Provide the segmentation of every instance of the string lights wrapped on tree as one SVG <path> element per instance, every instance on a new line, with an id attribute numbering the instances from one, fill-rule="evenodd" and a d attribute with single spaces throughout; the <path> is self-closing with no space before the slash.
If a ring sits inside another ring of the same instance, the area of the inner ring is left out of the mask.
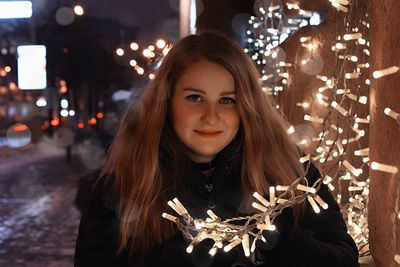
<path id="1" fill-rule="evenodd" d="M 256 200 L 252 205 L 255 210 L 254 215 L 223 220 L 211 210 L 207 211 L 209 217 L 204 219 L 193 218 L 181 202 L 175 198 L 167 203 L 179 216 L 166 213 L 161 214 L 164 218 L 174 222 L 190 242 L 186 252 L 191 253 L 196 245 L 205 239 L 212 239 L 214 243 L 209 252 L 212 256 L 220 249 L 227 251 L 241 244 L 245 255 L 249 257 L 255 250 L 257 240 L 266 241 L 262 231 L 275 231 L 274 220 L 284 209 L 307 201 L 316 213 L 328 208 L 326 203 L 317 195 L 322 182 L 334 193 L 346 219 L 348 230 L 356 242 L 361 256 L 369 254 L 368 208 L 369 186 L 369 168 L 388 173 L 397 174 L 398 167 L 378 162 L 370 162 L 368 142 L 368 130 L 370 119 L 368 107 L 368 94 L 371 81 L 368 59 L 370 55 L 368 38 L 369 24 L 366 4 L 359 1 L 337 0 L 328 0 L 343 18 L 343 22 L 338 21 L 336 37 L 331 45 L 322 45 L 312 36 L 299 37 L 300 47 L 307 49 L 299 62 L 290 62 L 283 50 L 277 46 L 295 31 L 307 25 L 317 25 L 322 21 L 318 13 L 302 10 L 297 3 L 286 3 L 287 8 L 298 11 L 298 15 L 290 18 L 284 15 L 282 1 L 272 0 L 270 1 L 256 1 L 255 8 L 256 15 L 249 20 L 250 28 L 247 32 L 248 44 L 245 50 L 260 68 L 263 91 L 278 98 L 278 93 L 288 86 L 289 68 L 297 64 L 305 74 L 314 76 L 321 86 L 311 92 L 313 101 L 304 100 L 296 105 L 307 110 L 315 110 L 315 112 L 304 115 L 304 120 L 313 127 L 316 134 L 306 137 L 302 136 L 302 125 L 292 126 L 287 130 L 298 145 L 306 150 L 307 154 L 299 159 L 301 163 L 308 161 L 320 166 L 321 176 L 311 187 L 302 185 L 306 178 L 300 177 L 289 187 L 278 186 L 270 188 L 269 197 L 265 198 L 256 192 L 253 196 Z M 330 47 L 336 58 L 333 68 L 333 74 L 321 75 L 323 60 L 314 48 L 318 46 Z M 376 79 L 399 72 L 400 67 L 392 66 L 381 70 L 374 71 L 372 76 Z M 400 113 L 386 106 L 384 113 L 400 123 Z M 400 198 L 399 188 L 396 201 L 396 217 L 400 219 L 399 206 Z M 395 255 L 395 260 L 400 264 L 400 255 Z"/>

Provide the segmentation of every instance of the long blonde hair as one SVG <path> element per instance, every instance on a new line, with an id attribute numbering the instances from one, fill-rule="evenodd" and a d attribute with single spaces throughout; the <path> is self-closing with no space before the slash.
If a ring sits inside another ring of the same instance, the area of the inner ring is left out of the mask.
<path id="1" fill-rule="evenodd" d="M 118 202 L 118 209 L 120 216 L 120 250 L 127 246 L 131 254 L 139 251 L 144 255 L 152 244 L 161 242 L 174 233 L 174 225 L 160 216 L 166 209 L 167 195 L 174 187 L 179 177 L 180 164 L 186 160 L 185 148 L 175 134 L 172 128 L 169 117 L 169 99 L 176 83 L 187 67 L 203 59 L 219 64 L 227 69 L 234 78 L 238 112 L 242 121 L 237 138 L 242 153 L 241 178 L 243 201 L 255 191 L 265 193 L 270 185 L 289 185 L 299 176 L 304 175 L 303 167 L 299 162 L 298 151 L 288 136 L 286 122 L 272 104 L 268 96 L 261 90 L 258 71 L 253 63 L 237 44 L 220 33 L 205 32 L 189 36 L 176 43 L 164 59 L 154 79 L 148 86 L 139 100 L 127 109 L 118 132 L 109 151 L 103 174 L 112 178 Z M 166 168 L 163 164 L 163 158 L 167 158 L 170 166 Z"/>

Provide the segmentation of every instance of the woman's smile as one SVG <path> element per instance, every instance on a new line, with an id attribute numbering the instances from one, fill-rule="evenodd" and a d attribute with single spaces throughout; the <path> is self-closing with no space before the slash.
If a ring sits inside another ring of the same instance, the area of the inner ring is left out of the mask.
<path id="1" fill-rule="evenodd" d="M 194 132 L 195 132 L 199 135 L 203 137 L 214 137 L 218 136 L 224 132 L 222 131 L 212 131 L 198 130 L 194 130 Z"/>

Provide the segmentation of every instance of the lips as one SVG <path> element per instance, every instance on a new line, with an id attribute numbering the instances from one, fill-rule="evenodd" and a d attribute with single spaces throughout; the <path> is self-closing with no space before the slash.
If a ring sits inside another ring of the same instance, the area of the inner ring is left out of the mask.
<path id="1" fill-rule="evenodd" d="M 199 135 L 203 137 L 214 137 L 219 135 L 223 132 L 221 131 L 212 131 L 198 130 L 194 130 L 194 132 L 195 132 Z"/>

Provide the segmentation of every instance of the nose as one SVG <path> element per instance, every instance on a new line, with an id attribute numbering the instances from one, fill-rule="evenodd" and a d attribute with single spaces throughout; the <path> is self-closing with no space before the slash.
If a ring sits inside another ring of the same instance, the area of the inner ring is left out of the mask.
<path id="1" fill-rule="evenodd" d="M 217 124 L 220 118 L 219 115 L 218 108 L 214 105 L 210 104 L 206 106 L 205 105 L 201 118 L 202 122 L 206 124 L 213 125 Z"/>

